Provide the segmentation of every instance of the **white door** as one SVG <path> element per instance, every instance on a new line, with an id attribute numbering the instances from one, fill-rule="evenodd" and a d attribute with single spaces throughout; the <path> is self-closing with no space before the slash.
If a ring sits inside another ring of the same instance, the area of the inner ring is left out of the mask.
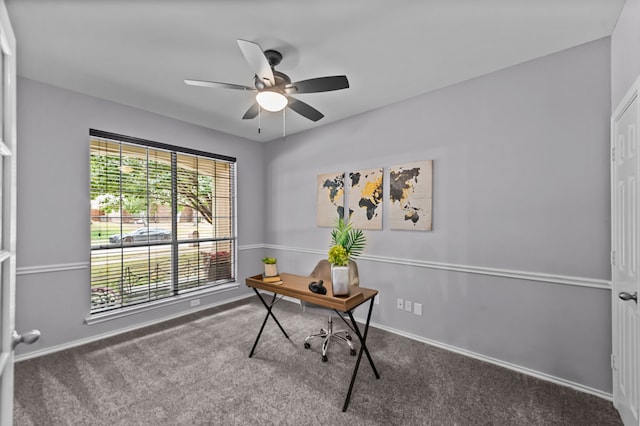
<path id="1" fill-rule="evenodd" d="M 640 175 L 640 165 L 638 148 L 640 121 L 640 110 L 638 94 L 640 87 L 639 78 L 612 115 L 611 153 L 612 195 L 612 322 L 613 352 L 612 357 L 614 397 L 614 406 L 618 409 L 625 426 L 640 426 L 640 337 L 640 312 L 638 307 L 637 298 L 640 282 L 638 271 L 640 239 L 638 201 L 640 190 L 638 179 Z"/>
<path id="2" fill-rule="evenodd" d="M 15 156 L 16 140 L 15 129 L 16 125 L 15 110 L 16 82 L 15 41 L 4 2 L 0 0 L 0 193 L 0 357 L 0 426 L 12 425 L 13 412 L 13 340 L 15 309 L 15 277 L 16 263 L 15 258 L 16 226 L 15 222 L 16 218 L 16 160 Z"/>

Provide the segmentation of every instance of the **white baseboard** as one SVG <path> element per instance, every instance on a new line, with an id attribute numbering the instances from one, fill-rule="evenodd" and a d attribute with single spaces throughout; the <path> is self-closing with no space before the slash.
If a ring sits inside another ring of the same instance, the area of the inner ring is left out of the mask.
<path id="1" fill-rule="evenodd" d="M 452 352 L 493 364 L 514 371 L 559 385 L 564 386 L 605 399 L 609 401 L 613 400 L 612 394 L 574 382 L 511 363 L 454 346 L 403 331 L 376 323 L 372 321 L 369 326 L 376 328 L 404 337 Z M 299 304 L 298 299 L 288 297 L 284 295 L 283 299 L 292 303 Z M 358 323 L 365 324 L 367 319 L 354 315 L 354 318 Z"/>
<path id="2" fill-rule="evenodd" d="M 372 322 L 371 321 L 370 326 L 398 335 L 459 354 L 490 363 L 501 367 L 556 384 L 564 386 L 605 399 L 609 401 L 613 401 L 613 395 L 609 393 L 565 379 L 531 369 L 494 358 L 463 349 L 444 343 L 426 338 Z M 366 322 L 363 319 L 355 318 L 359 322 Z"/>
<path id="3" fill-rule="evenodd" d="M 373 322 L 371 322 L 370 326 L 404 337 L 459 354 L 483 361 L 527 375 L 599 397 L 609 401 L 613 400 L 612 394 L 562 378 L 551 375 L 521 366 L 444 343 Z M 254 293 L 251 293 L 201 306 L 155 320 L 146 322 L 81 339 L 16 356 L 14 361 L 18 362 L 51 354 L 118 335 L 127 332 L 132 331 L 186 315 L 225 304 L 252 297 Z M 354 319 L 358 322 L 364 324 L 366 319 L 354 315 Z M 285 296 L 284 300 L 298 304 L 298 300 Z"/>
<path id="4" fill-rule="evenodd" d="M 174 314 L 157 319 L 114 330 L 104 333 L 45 348 L 41 350 L 37 350 L 26 354 L 16 356 L 14 361 L 18 362 L 51 354 L 64 350 L 73 348 L 128 332 L 150 326 L 186 315 L 198 312 L 207 309 L 244 299 L 255 295 L 250 293 L 238 296 L 213 303 L 199 306 Z"/>

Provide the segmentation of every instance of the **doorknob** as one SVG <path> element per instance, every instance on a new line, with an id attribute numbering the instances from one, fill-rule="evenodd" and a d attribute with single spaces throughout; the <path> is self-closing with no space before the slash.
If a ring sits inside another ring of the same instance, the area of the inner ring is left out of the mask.
<path id="1" fill-rule="evenodd" d="M 19 335 L 15 329 L 12 333 L 12 351 L 18 344 L 22 343 L 31 344 L 35 342 L 39 339 L 41 334 L 39 330 L 33 330 L 23 334 L 24 335 Z"/>
<path id="2" fill-rule="evenodd" d="M 626 292 L 620 292 L 619 294 L 619 298 L 625 301 L 634 300 L 637 304 L 637 292 L 635 292 L 632 294 L 630 294 Z"/>

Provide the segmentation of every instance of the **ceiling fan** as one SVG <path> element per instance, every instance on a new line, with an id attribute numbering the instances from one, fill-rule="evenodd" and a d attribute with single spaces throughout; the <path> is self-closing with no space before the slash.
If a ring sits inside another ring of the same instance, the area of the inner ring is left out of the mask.
<path id="1" fill-rule="evenodd" d="M 292 97 L 292 94 L 314 93 L 325 92 L 349 88 L 349 83 L 346 76 L 331 76 L 308 79 L 292 83 L 290 78 L 285 74 L 274 69 L 282 60 L 282 54 L 275 50 L 264 50 L 256 43 L 249 41 L 238 39 L 237 42 L 245 58 L 254 72 L 254 87 L 233 84 L 199 80 L 185 79 L 185 83 L 189 85 L 213 88 L 222 88 L 247 91 L 256 93 L 256 99 L 241 119 L 254 119 L 259 113 L 261 108 L 271 111 L 280 111 L 287 107 L 301 115 L 315 122 L 324 117 L 321 112 L 304 102 Z"/>

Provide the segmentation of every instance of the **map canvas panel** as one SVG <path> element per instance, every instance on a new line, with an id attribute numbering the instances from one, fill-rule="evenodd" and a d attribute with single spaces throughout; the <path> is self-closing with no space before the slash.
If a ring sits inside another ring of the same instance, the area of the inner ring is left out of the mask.
<path id="1" fill-rule="evenodd" d="M 383 189 L 383 169 L 379 168 L 359 171 L 350 172 L 348 176 L 349 187 L 348 202 L 350 220 L 354 228 L 359 229 L 378 230 L 382 229 L 382 211 Z"/>
<path id="2" fill-rule="evenodd" d="M 335 225 L 337 218 L 344 218 L 344 186 L 345 172 L 338 172 L 336 173 L 321 174 L 317 176 L 317 226 L 324 227 L 332 227 Z"/>
<path id="3" fill-rule="evenodd" d="M 389 196 L 390 202 L 389 220 L 391 229 L 402 230 L 411 230 L 432 231 L 433 170 L 433 159 L 390 167 L 389 173 L 390 185 L 390 192 Z"/>

